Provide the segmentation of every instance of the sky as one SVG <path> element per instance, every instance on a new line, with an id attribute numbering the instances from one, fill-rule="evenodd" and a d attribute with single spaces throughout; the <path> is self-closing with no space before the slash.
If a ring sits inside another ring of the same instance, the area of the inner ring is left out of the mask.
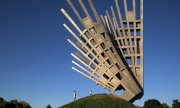
<path id="1" fill-rule="evenodd" d="M 73 101 L 73 91 L 77 90 L 77 99 L 89 95 L 90 89 L 95 93 L 108 93 L 108 91 L 97 85 L 93 82 L 72 70 L 71 68 L 73 59 L 70 54 L 71 53 L 76 51 L 67 41 L 68 38 L 72 39 L 71 34 L 67 32 L 63 25 L 64 22 L 74 31 L 73 27 L 70 23 L 60 11 L 61 8 L 64 8 L 78 25 L 78 21 L 65 0 L 0 0 L 0 97 L 2 97 L 8 101 L 15 99 L 27 101 L 33 108 L 45 108 L 49 103 L 55 108 Z M 142 106 L 145 101 L 152 98 L 157 99 L 161 102 L 165 102 L 171 105 L 173 99 L 180 99 L 180 74 L 179 70 L 180 52 L 180 13 L 179 15 L 180 6 L 179 8 L 180 0 L 144 0 L 144 75 L 145 86 L 144 91 L 144 95 L 141 99 L 136 101 L 135 104 Z M 110 10 L 110 5 L 115 7 L 114 0 L 92 0 L 99 14 L 105 14 L 105 10 Z M 80 6 L 77 1 L 73 0 L 73 4 L 80 10 Z M 80 14 L 84 15 L 81 11 Z"/>

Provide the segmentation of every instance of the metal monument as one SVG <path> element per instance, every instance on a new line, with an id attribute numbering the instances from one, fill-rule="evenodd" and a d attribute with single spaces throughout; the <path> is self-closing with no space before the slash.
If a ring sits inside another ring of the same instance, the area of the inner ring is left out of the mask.
<path id="1" fill-rule="evenodd" d="M 131 0 L 131 2 L 127 2 L 127 0 L 120 1 L 124 4 L 119 5 L 118 0 L 115 0 L 116 12 L 112 6 L 110 7 L 111 13 L 110 15 L 107 10 L 105 13 L 105 16 L 99 16 L 91 0 L 88 0 L 91 9 L 95 17 L 96 21 L 93 21 L 92 17 L 85 6 L 83 2 L 87 2 L 87 0 L 81 1 L 83 0 L 78 0 L 81 7 L 86 16 L 82 18 L 78 11 L 74 6 L 71 1 L 72 0 L 67 0 L 68 3 L 80 22 L 84 28 L 81 30 L 80 28 L 74 21 L 67 13 L 62 7 L 61 11 L 65 16 L 72 24 L 79 33 L 79 35 L 75 34 L 66 24 L 62 24 L 77 41 L 76 43 L 75 43 L 69 39 L 68 40 L 69 43 L 81 53 L 76 52 L 71 54 L 75 59 L 82 64 L 78 64 L 77 62 L 73 61 L 72 62 L 76 67 L 72 67 L 72 69 L 93 81 L 97 84 L 108 90 L 112 95 L 118 90 L 124 90 L 118 97 L 126 100 L 132 102 L 142 97 L 144 88 L 143 61 L 143 0 Z M 131 6 L 131 10 L 128 9 L 128 3 L 132 3 Z M 139 2 L 140 6 L 136 7 L 137 2 Z M 137 9 L 139 9 L 139 13 L 137 13 Z M 116 16 L 115 11 L 117 14 Z"/>

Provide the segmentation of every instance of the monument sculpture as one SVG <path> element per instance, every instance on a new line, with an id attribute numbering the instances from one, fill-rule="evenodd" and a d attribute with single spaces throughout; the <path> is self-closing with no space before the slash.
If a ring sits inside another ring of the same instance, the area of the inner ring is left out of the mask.
<path id="1" fill-rule="evenodd" d="M 132 6 L 131 10 L 128 9 L 127 2 L 126 0 L 123 0 L 123 10 L 121 10 L 118 0 L 115 1 L 117 15 L 116 17 L 114 9 L 112 6 L 110 7 L 112 15 L 109 14 L 107 10 L 105 16 L 99 16 L 91 0 L 88 0 L 89 4 L 95 17 L 96 21 L 93 21 L 92 17 L 85 6 L 82 0 L 78 0 L 81 7 L 86 16 L 86 17 L 82 18 L 72 3 L 71 0 L 67 0 L 68 3 L 80 22 L 84 28 L 81 30 L 80 28 L 74 21 L 66 12 L 62 7 L 61 11 L 65 16 L 72 24 L 79 33 L 79 35 L 75 34 L 66 24 L 62 24 L 77 41 L 76 43 L 75 43 L 69 39 L 68 40 L 69 43 L 81 53 L 76 52 L 70 54 L 83 65 L 78 64 L 77 62 L 73 61 L 71 62 L 78 68 L 72 67 L 72 69 L 93 81 L 97 84 L 108 90 L 112 95 L 118 90 L 124 90 L 118 97 L 122 98 L 128 101 L 133 102 L 138 99 L 142 97 L 144 89 L 143 68 L 143 0 L 131 0 Z M 139 2 L 140 6 L 139 7 L 139 15 L 137 12 L 136 2 Z M 85 3 L 87 0 L 84 0 Z"/>

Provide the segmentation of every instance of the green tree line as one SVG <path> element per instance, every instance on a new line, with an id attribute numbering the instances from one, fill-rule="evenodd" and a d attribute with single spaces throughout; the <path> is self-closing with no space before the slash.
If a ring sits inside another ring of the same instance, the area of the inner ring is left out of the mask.
<path id="1" fill-rule="evenodd" d="M 178 99 L 173 100 L 172 103 L 172 107 L 168 106 L 166 103 L 160 103 L 159 100 L 155 99 L 147 99 L 149 100 L 145 101 L 143 106 L 142 107 L 138 106 L 136 107 L 141 108 L 180 108 L 180 103 Z M 24 101 L 18 101 L 17 99 L 9 101 L 9 102 L 5 100 L 1 97 L 0 98 L 0 108 L 32 108 L 29 103 L 28 103 Z M 53 107 L 49 104 L 45 107 L 47 108 L 51 108 Z"/>
<path id="2" fill-rule="evenodd" d="M 9 102 L 0 97 L 0 108 L 33 108 L 29 105 L 30 104 L 24 101 L 19 101 L 15 99 L 16 100 L 12 100 Z"/>
<path id="3" fill-rule="evenodd" d="M 150 99 L 144 102 L 144 106 L 142 107 L 137 107 L 140 108 L 180 108 L 180 103 L 178 99 L 173 100 L 172 103 L 172 107 L 168 106 L 167 103 L 160 103 L 159 100 L 155 99 Z"/>

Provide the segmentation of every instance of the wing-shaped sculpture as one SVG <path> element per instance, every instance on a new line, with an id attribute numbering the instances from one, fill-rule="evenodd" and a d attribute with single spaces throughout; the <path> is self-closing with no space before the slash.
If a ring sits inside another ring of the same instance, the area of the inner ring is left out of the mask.
<path id="1" fill-rule="evenodd" d="M 86 16 L 85 18 L 82 18 L 77 11 L 70 0 L 67 0 L 68 3 L 85 29 L 81 30 L 78 26 L 73 20 L 66 12 L 63 8 L 61 11 L 78 31 L 80 35 L 76 35 L 65 23 L 64 26 L 78 42 L 75 43 L 68 39 L 68 42 L 80 52 L 80 54 L 76 52 L 71 54 L 76 60 L 80 62 L 83 66 L 74 61 L 71 62 L 78 68 L 73 67 L 71 68 L 81 74 L 110 91 L 111 94 L 118 90 L 123 90 L 123 92 L 119 97 L 132 102 L 139 98 L 143 95 L 143 0 L 140 0 L 141 5 L 140 12 L 140 16 L 141 16 L 139 20 L 136 19 L 136 13 L 135 0 L 132 0 L 133 6 L 133 11 L 127 10 L 127 5 L 126 0 L 124 0 L 125 19 L 122 19 L 122 15 L 119 7 L 118 0 L 115 0 L 119 21 L 119 25 L 112 6 L 111 8 L 112 19 L 107 11 L 105 17 L 101 16 L 101 20 L 91 0 L 88 0 L 89 3 L 96 20 L 94 23 L 91 17 L 83 3 L 82 0 L 78 0 L 79 3 Z"/>

